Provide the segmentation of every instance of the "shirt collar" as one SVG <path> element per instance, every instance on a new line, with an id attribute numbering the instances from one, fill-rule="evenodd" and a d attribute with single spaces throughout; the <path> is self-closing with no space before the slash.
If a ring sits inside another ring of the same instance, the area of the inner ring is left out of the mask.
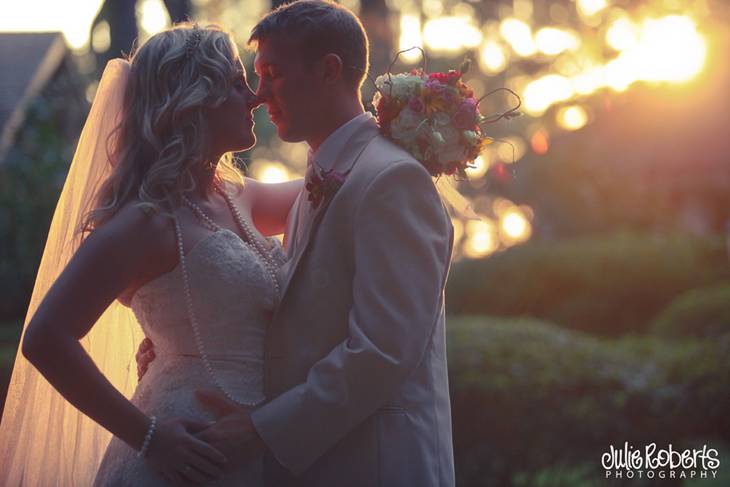
<path id="1" fill-rule="evenodd" d="M 366 111 L 350 120 L 338 128 L 328 136 L 315 152 L 309 151 L 309 160 L 315 160 L 320 169 L 327 171 L 333 169 L 342 150 L 350 138 L 367 123 L 374 118 L 371 113 Z"/>

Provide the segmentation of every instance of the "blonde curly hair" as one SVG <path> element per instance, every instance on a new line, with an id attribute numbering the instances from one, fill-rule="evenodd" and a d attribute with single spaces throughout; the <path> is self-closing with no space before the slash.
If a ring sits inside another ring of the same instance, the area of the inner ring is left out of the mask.
<path id="1" fill-rule="evenodd" d="M 206 109 L 218 106 L 225 101 L 240 72 L 238 51 L 229 33 L 214 25 L 202 28 L 190 23 L 182 23 L 152 36 L 129 57 L 131 68 L 122 108 L 123 119 L 114 132 L 115 141 L 110 150 L 110 159 L 116 161 L 110 176 L 101 186 L 94 200 L 94 208 L 85 216 L 81 229 L 82 233 L 90 232 L 110 219 L 127 203 L 136 199 L 136 205 L 144 210 L 172 216 L 172 211 L 179 206 L 183 193 L 197 188 L 193 172 L 206 164 L 216 165 L 215 173 L 218 178 L 243 184 L 241 173 L 235 167 L 231 153 L 225 154 L 220 161 L 208 161 L 210 144 Z"/>

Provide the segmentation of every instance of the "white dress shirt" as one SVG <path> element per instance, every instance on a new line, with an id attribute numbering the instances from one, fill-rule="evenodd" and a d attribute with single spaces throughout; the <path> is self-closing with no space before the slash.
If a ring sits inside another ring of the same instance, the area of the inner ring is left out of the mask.
<path id="1" fill-rule="evenodd" d="M 310 150 L 308 154 L 307 177 L 314 171 L 323 170 L 327 171 L 335 169 L 343 149 L 352 136 L 366 124 L 371 123 L 373 116 L 369 111 L 358 115 L 339 127 L 326 138 L 316 151 Z M 308 199 L 309 194 L 305 186 L 300 195 L 294 236 L 288 240 L 293 244 L 291 255 L 296 251 L 296 247 L 302 243 L 302 239 L 306 234 L 311 221 L 314 210 Z M 344 172 L 350 168 L 340 168 Z"/>

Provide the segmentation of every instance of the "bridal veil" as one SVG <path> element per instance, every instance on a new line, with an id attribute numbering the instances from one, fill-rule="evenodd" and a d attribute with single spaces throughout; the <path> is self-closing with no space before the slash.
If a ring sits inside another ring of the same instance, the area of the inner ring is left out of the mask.
<path id="1" fill-rule="evenodd" d="M 0 485 L 34 487 L 91 485 L 104 452 L 112 435 L 80 412 L 63 398 L 23 356 L 19 346 L 0 426 Z M 120 120 L 122 103 L 130 67 L 127 61 L 117 58 L 107 64 L 82 133 L 54 214 L 24 324 L 24 330 L 44 296 L 77 249 L 81 240 L 79 229 L 83 216 L 91 207 L 97 190 L 111 172 L 110 147 L 115 128 Z M 137 382 L 134 358 L 136 347 L 144 336 L 131 310 L 115 301 L 104 313 L 81 343 L 104 375 L 127 397 L 131 397 Z"/>

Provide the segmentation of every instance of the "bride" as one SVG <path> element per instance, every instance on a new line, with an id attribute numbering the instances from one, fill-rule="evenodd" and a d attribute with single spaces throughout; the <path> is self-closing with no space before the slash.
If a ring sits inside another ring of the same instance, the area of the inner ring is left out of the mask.
<path id="1" fill-rule="evenodd" d="M 230 161 L 230 153 L 254 145 L 252 110 L 260 104 L 248 84 L 231 36 L 215 27 L 200 28 L 186 23 L 152 36 L 128 61 L 114 60 L 106 67 L 55 214 L 41 265 L 10 387 L 0 432 L 0 485 L 161 485 L 172 484 L 259 485 L 263 481 L 259 459 L 232 469 L 219 451 L 194 437 L 214 417 L 194 399 L 196 389 L 215 388 L 237 403 L 252 407 L 263 400 L 263 330 L 277 303 L 279 286 L 276 275 L 285 255 L 277 241 L 266 236 L 282 233 L 288 212 L 301 187 L 301 181 L 268 186 L 240 176 Z M 156 359 L 135 389 L 133 352 L 143 333 L 155 343 Z"/>

